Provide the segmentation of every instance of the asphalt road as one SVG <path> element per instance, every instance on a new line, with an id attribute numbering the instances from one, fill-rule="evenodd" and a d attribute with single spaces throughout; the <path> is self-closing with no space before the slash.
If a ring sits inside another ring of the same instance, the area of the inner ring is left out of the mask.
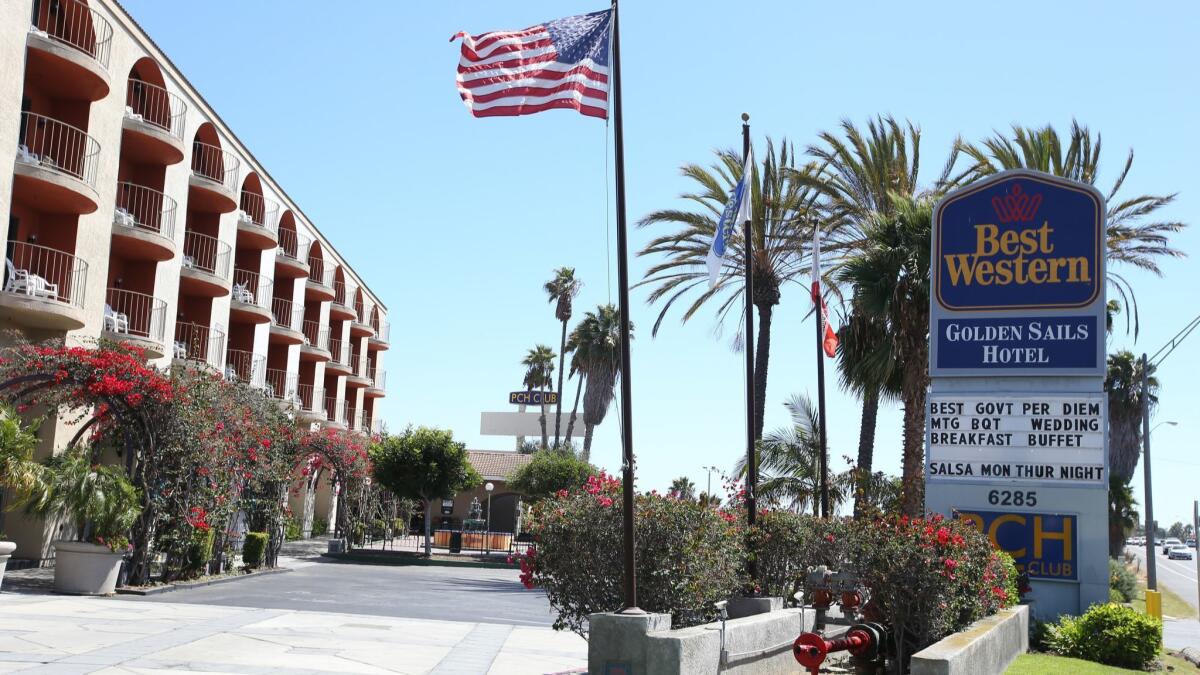
<path id="1" fill-rule="evenodd" d="M 1170 560 L 1161 553 L 1161 547 L 1156 546 L 1155 555 L 1157 580 L 1160 585 L 1168 588 L 1186 601 L 1194 608 L 1200 610 L 1200 601 L 1197 596 L 1197 573 L 1196 560 Z M 1146 568 L 1145 546 L 1126 548 L 1132 550 L 1141 562 L 1141 568 L 1144 572 Z"/>
<path id="2" fill-rule="evenodd" d="M 481 569 L 458 567 L 368 565 L 323 561 L 284 573 L 144 597 L 118 596 L 136 602 L 185 603 L 342 613 L 455 621 L 465 621 L 532 626 L 550 626 L 554 619 L 543 591 L 525 589 L 519 581 L 517 569 Z"/>

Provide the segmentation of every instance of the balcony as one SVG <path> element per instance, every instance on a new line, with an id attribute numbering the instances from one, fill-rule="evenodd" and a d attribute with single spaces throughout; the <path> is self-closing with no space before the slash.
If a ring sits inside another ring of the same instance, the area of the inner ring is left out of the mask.
<path id="1" fill-rule="evenodd" d="M 345 429 L 345 401 L 335 396 L 330 396 L 326 395 L 324 403 L 325 417 L 325 426 L 337 429 Z"/>
<path id="2" fill-rule="evenodd" d="M 230 320 L 256 324 L 268 323 L 272 321 L 271 307 L 272 299 L 272 280 L 252 271 L 238 268 L 234 270 L 231 292 Z"/>
<path id="3" fill-rule="evenodd" d="M 303 407 L 298 392 L 298 375 L 294 373 L 289 374 L 286 370 L 267 368 L 265 372 L 265 383 L 264 394 L 268 397 L 298 409 Z"/>
<path id="4" fill-rule="evenodd" d="M 96 188 L 96 175 L 100 146 L 96 140 L 85 132 L 69 124 L 33 112 L 21 112 L 18 146 L 14 170 L 14 192 L 25 195 L 40 211 L 78 215 L 93 213 L 98 209 L 99 198 Z"/>
<path id="5" fill-rule="evenodd" d="M 306 285 L 306 299 L 317 302 L 321 302 L 333 300 L 335 296 L 334 286 L 334 276 L 335 270 L 332 265 L 326 266 L 321 258 L 310 257 L 308 261 L 309 269 Z"/>
<path id="6" fill-rule="evenodd" d="M 194 142 L 189 181 L 189 196 L 188 207 L 201 211 L 215 213 L 227 213 L 236 209 L 238 205 L 237 180 L 239 171 L 239 162 L 236 156 L 218 147 L 199 142 Z"/>
<path id="7" fill-rule="evenodd" d="M 379 322 L 378 318 L 373 318 L 372 322 L 372 326 L 375 330 L 374 335 L 370 336 L 368 340 L 368 349 L 371 351 L 380 351 L 387 350 L 390 346 L 390 322 Z"/>
<path id="8" fill-rule="evenodd" d="M 242 191 L 237 221 L 239 245 L 258 250 L 268 250 L 278 246 L 278 220 L 279 204 L 256 193 Z"/>
<path id="9" fill-rule="evenodd" d="M 367 387 L 363 395 L 368 398 L 378 398 L 386 395 L 386 370 L 376 370 L 373 366 L 368 372 L 371 383 Z"/>
<path id="10" fill-rule="evenodd" d="M 173 258 L 175 254 L 175 221 L 177 206 L 174 199 L 156 190 L 129 182 L 119 182 L 117 191 L 113 222 L 113 251 L 125 257 L 138 260 L 163 261 Z"/>
<path id="11" fill-rule="evenodd" d="M 352 294 L 343 280 L 336 280 L 333 282 L 334 296 L 330 306 L 330 316 L 331 320 L 348 320 L 355 317 L 355 311 L 350 305 L 350 298 Z"/>
<path id="12" fill-rule="evenodd" d="M 373 416 L 363 411 L 358 414 L 358 420 L 356 424 L 356 430 L 362 433 L 369 435 L 376 433 L 374 420 Z"/>
<path id="13" fill-rule="evenodd" d="M 326 412 L 324 406 L 324 390 L 311 384 L 298 384 L 297 389 L 297 396 L 299 403 L 297 414 L 297 421 L 304 423 L 320 422 L 326 420 Z"/>
<path id="14" fill-rule="evenodd" d="M 212 369 L 219 372 L 227 338 L 224 332 L 207 326 L 193 323 L 178 322 L 176 325 L 173 349 L 173 358 L 176 364 L 188 363 Z"/>
<path id="15" fill-rule="evenodd" d="M 369 323 L 373 308 L 369 305 L 365 303 L 359 303 L 356 309 L 355 316 L 351 319 L 350 326 L 350 335 L 354 338 L 369 337 L 374 335 L 374 329 Z"/>
<path id="16" fill-rule="evenodd" d="M 288 345 L 301 344 L 306 340 L 303 330 L 303 315 L 290 300 L 276 297 L 272 299 L 271 312 L 272 317 L 269 338 L 270 342 Z"/>
<path id="17" fill-rule="evenodd" d="M 140 80 L 130 78 L 127 83 L 126 106 L 123 121 L 122 155 L 138 163 L 173 165 L 181 162 L 185 154 L 184 129 L 186 119 L 186 104 L 182 98 L 159 86 Z"/>
<path id="18" fill-rule="evenodd" d="M 185 233 L 181 273 L 181 287 L 185 292 L 206 297 L 221 297 L 230 292 L 230 270 L 232 251 L 230 246 L 214 237 L 196 232 L 189 231 Z"/>
<path id="19" fill-rule="evenodd" d="M 227 349 L 224 376 L 229 381 L 248 385 L 253 388 L 266 390 L 266 357 L 262 355 L 257 355 L 249 351 L 234 349 Z"/>
<path id="20" fill-rule="evenodd" d="M 6 319 L 3 323 L 16 323 L 26 327 L 56 330 L 69 330 L 81 328 L 85 325 L 85 300 L 88 264 L 76 256 L 54 249 L 25 242 L 9 241 L 0 296 L 0 315 Z"/>
<path id="21" fill-rule="evenodd" d="M 302 328 L 304 338 L 300 352 L 300 357 L 302 361 L 324 362 L 330 360 L 331 356 L 330 349 L 330 328 L 322 327 L 318 321 L 304 320 Z"/>
<path id="22" fill-rule="evenodd" d="M 359 412 L 351 401 L 346 400 L 342 401 L 343 407 L 343 412 L 341 422 L 349 428 L 353 430 L 357 429 L 359 422 Z"/>
<path id="23" fill-rule="evenodd" d="M 53 0 L 33 3 L 34 8 L 27 43 L 26 78 L 37 82 L 55 97 L 100 101 L 110 92 L 108 69 L 114 31 L 109 22 L 100 14 L 78 0 Z"/>
<path id="24" fill-rule="evenodd" d="M 281 228 L 278 233 L 278 245 L 276 251 L 275 265 L 277 278 L 299 278 L 308 276 L 310 268 L 302 253 L 308 250 L 311 243 L 308 238 L 297 234 L 294 230 Z"/>
<path id="25" fill-rule="evenodd" d="M 145 350 L 147 358 L 161 358 L 166 354 L 165 343 L 166 302 L 147 294 L 116 288 L 107 289 L 102 335 L 105 339 L 128 343 Z"/>
<path id="26" fill-rule="evenodd" d="M 351 364 L 351 357 L 350 350 L 346 344 L 340 339 L 332 338 L 329 341 L 330 360 L 326 363 L 325 370 L 326 374 L 340 375 L 350 375 L 353 371 Z"/>

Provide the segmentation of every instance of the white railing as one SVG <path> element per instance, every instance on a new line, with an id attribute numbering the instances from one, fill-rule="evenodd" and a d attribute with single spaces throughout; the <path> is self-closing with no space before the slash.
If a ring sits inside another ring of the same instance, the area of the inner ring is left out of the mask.
<path id="1" fill-rule="evenodd" d="M 358 412 L 355 405 L 348 401 L 342 400 L 343 409 L 341 421 L 349 427 L 353 428 L 358 424 L 359 418 Z"/>
<path id="2" fill-rule="evenodd" d="M 173 239 L 177 206 L 174 199 L 156 190 L 129 182 L 118 182 L 114 222 L 118 224 L 154 232 Z"/>
<path id="3" fill-rule="evenodd" d="M 328 350 L 330 346 L 330 328 L 321 326 L 318 321 L 308 320 L 303 321 L 303 331 L 305 338 L 305 344 L 317 349 Z"/>
<path id="4" fill-rule="evenodd" d="M 370 319 L 373 307 L 369 303 L 363 302 L 358 302 L 355 308 L 357 315 L 357 323 L 370 325 Z M 374 325 L 370 326 L 374 329 Z"/>
<path id="5" fill-rule="evenodd" d="M 322 388 L 316 387 L 312 384 L 299 384 L 297 388 L 297 393 L 302 409 L 311 412 L 324 412 L 324 392 Z"/>
<path id="6" fill-rule="evenodd" d="M 372 388 L 381 389 L 386 389 L 386 370 L 378 369 L 376 367 L 372 366 L 369 371 L 369 376 L 372 381 Z"/>
<path id="7" fill-rule="evenodd" d="M 104 330 L 114 333 L 135 335 L 162 343 L 165 335 L 166 302 L 147 294 L 116 288 L 107 289 L 104 323 Z"/>
<path id="8" fill-rule="evenodd" d="M 174 358 L 202 363 L 219 369 L 224 351 L 226 336 L 224 331 L 193 323 L 177 322 L 175 331 Z"/>
<path id="9" fill-rule="evenodd" d="M 381 342 L 390 342 L 390 322 L 381 322 L 376 321 L 372 324 L 376 334 L 372 338 Z"/>
<path id="10" fill-rule="evenodd" d="M 360 432 L 368 434 L 374 433 L 374 423 L 373 416 L 363 411 L 359 411 L 358 420 L 356 426 Z"/>
<path id="11" fill-rule="evenodd" d="M 34 11 L 31 22 L 34 28 L 57 41 L 70 46 L 90 56 L 106 69 L 108 68 L 113 32 L 111 25 L 104 17 L 78 0 L 43 0 L 33 3 Z"/>
<path id="12" fill-rule="evenodd" d="M 278 230 L 278 240 L 277 255 L 301 262 L 304 262 L 307 255 L 307 250 L 311 243 L 307 238 L 290 229 L 285 228 Z"/>
<path id="13" fill-rule="evenodd" d="M 314 282 L 328 287 L 332 287 L 334 283 L 334 279 L 335 269 L 333 265 L 326 266 L 323 259 L 309 256 L 307 261 L 309 265 L 309 270 L 308 279 Z"/>
<path id="14" fill-rule="evenodd" d="M 191 163 L 191 167 L 193 174 L 213 182 L 218 183 L 230 191 L 236 191 L 239 163 L 237 157 L 217 147 L 196 141 L 193 145 L 193 153 Z"/>
<path id="15" fill-rule="evenodd" d="M 235 267 L 233 275 L 233 285 L 231 291 L 233 301 L 248 304 L 252 304 L 267 309 L 271 309 L 272 289 L 272 280 L 253 271 Z"/>
<path id="16" fill-rule="evenodd" d="M 88 266 L 85 261 L 65 252 L 39 245 L 9 240 L 4 272 L 3 292 L 66 304 L 80 308 L 84 307 L 86 291 Z"/>
<path id="17" fill-rule="evenodd" d="M 126 116 L 158 127 L 169 134 L 179 139 L 183 139 L 186 113 L 186 105 L 182 98 L 168 91 L 163 87 L 134 78 L 130 78 L 127 83 Z"/>
<path id="18" fill-rule="evenodd" d="M 294 310 L 293 301 L 277 297 L 272 299 L 272 303 L 271 307 L 273 323 L 277 326 L 297 331 L 301 331 L 302 321 L 302 314 Z"/>
<path id="19" fill-rule="evenodd" d="M 329 350 L 331 354 L 331 361 L 340 364 L 347 366 L 349 365 L 349 350 L 344 348 L 345 346 L 343 340 L 331 337 L 329 340 Z"/>
<path id="20" fill-rule="evenodd" d="M 248 384 L 252 387 L 264 389 L 266 381 L 266 357 L 262 355 L 257 355 L 250 351 L 234 349 L 226 349 L 226 364 L 224 374 L 227 380 Z"/>
<path id="21" fill-rule="evenodd" d="M 350 287 L 342 280 L 336 280 L 333 282 L 334 296 L 335 296 L 333 302 L 343 306 L 349 307 L 349 303 L 348 298 L 352 295 L 349 293 Z"/>
<path id="22" fill-rule="evenodd" d="M 32 112 L 22 112 L 19 132 L 17 161 L 25 164 L 34 165 L 69 175 L 86 183 L 94 188 L 96 184 L 96 170 L 100 147 L 99 143 L 84 131 L 66 123 Z"/>
<path id="23" fill-rule="evenodd" d="M 325 407 L 326 417 L 328 421 L 341 424 L 345 424 L 345 400 L 335 396 L 325 396 Z"/>
<path id="24" fill-rule="evenodd" d="M 298 388 L 298 374 L 289 373 L 285 370 L 268 368 L 265 372 L 265 394 L 270 397 L 279 400 L 291 402 L 299 405 Z"/>
<path id="25" fill-rule="evenodd" d="M 227 244 L 214 237 L 196 232 L 189 231 L 185 233 L 182 264 L 185 269 L 198 269 L 225 279 L 229 278 L 231 255 L 231 247 Z"/>
<path id="26" fill-rule="evenodd" d="M 278 226 L 278 218 L 279 204 L 256 193 L 243 190 L 240 197 L 239 207 L 241 211 L 239 215 L 241 222 L 249 222 L 256 226 L 275 232 Z"/>

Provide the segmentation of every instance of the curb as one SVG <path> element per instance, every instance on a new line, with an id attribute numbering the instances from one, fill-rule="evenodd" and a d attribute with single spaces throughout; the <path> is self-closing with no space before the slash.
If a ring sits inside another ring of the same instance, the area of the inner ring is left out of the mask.
<path id="1" fill-rule="evenodd" d="M 180 582 L 142 589 L 138 589 L 122 587 L 116 589 L 116 595 L 151 596 L 181 590 L 185 590 L 227 583 L 255 577 L 285 573 L 293 571 L 292 568 L 275 568 L 250 573 L 207 580 Z"/>
<path id="2" fill-rule="evenodd" d="M 495 562 L 485 561 L 453 561 L 389 555 L 347 553 L 333 554 L 326 553 L 323 557 L 344 562 L 391 566 L 425 566 L 458 567 L 496 569 L 515 569 L 515 566 L 502 561 Z"/>

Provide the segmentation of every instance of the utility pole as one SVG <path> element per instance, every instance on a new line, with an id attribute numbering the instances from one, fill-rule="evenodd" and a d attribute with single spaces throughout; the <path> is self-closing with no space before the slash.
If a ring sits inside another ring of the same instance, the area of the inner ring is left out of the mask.
<path id="1" fill-rule="evenodd" d="M 1147 559 L 1147 591 L 1157 591 L 1156 574 L 1156 564 L 1154 548 L 1155 524 L 1153 513 L 1150 442 L 1148 373 L 1149 365 L 1147 356 L 1144 352 L 1141 359 L 1141 399 L 1143 455 L 1145 494 L 1146 551 Z"/>
<path id="2" fill-rule="evenodd" d="M 1200 579 L 1200 501 L 1194 500 L 1193 505 L 1193 538 L 1197 545 L 1197 550 L 1193 557 L 1195 558 L 1197 567 L 1197 578 Z M 1200 601 L 1200 582 L 1197 585 L 1197 593 L 1198 601 Z M 1200 614 L 1197 619 L 1200 620 Z"/>

